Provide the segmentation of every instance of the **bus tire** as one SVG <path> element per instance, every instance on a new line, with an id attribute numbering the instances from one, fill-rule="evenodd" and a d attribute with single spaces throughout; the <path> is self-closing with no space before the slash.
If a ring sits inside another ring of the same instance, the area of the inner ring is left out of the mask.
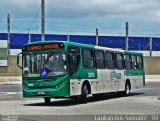
<path id="1" fill-rule="evenodd" d="M 82 103 L 87 103 L 88 88 L 86 84 L 85 84 L 82 89 L 81 100 Z"/>
<path id="2" fill-rule="evenodd" d="M 126 82 L 125 87 L 124 96 L 129 96 L 130 94 L 130 86 L 129 82 Z"/>
<path id="3" fill-rule="evenodd" d="M 46 104 L 50 104 L 51 103 L 51 99 L 49 98 L 44 98 L 45 105 Z"/>

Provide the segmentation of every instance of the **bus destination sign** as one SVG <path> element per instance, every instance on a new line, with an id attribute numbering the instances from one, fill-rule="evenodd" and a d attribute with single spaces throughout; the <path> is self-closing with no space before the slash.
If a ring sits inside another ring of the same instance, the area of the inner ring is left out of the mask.
<path id="1" fill-rule="evenodd" d="M 35 45 L 29 45 L 24 47 L 23 49 L 26 51 L 34 51 L 43 50 L 56 49 L 63 49 L 64 48 L 62 43 L 51 43 L 47 44 Z"/>

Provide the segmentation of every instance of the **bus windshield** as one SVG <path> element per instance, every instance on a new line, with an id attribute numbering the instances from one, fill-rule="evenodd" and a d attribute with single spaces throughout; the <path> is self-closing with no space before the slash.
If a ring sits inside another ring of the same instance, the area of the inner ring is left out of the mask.
<path id="1" fill-rule="evenodd" d="M 62 75 L 66 73 L 67 66 L 66 65 L 66 55 L 63 53 L 59 53 L 51 52 L 53 53 L 39 54 L 32 54 L 34 53 L 27 54 L 23 56 L 23 76 L 26 77 L 32 77 L 49 76 L 55 76 Z"/>

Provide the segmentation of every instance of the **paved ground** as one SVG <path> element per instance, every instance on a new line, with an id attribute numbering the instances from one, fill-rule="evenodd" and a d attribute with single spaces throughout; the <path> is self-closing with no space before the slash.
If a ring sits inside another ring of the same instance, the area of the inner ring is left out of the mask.
<path id="1" fill-rule="evenodd" d="M 122 97 L 114 95 L 107 95 L 102 97 L 98 99 L 94 97 L 89 97 L 88 102 L 87 104 L 80 104 L 78 100 L 76 99 L 53 99 L 51 104 L 47 105 L 43 103 L 43 99 L 23 99 L 20 90 L 21 90 L 20 86 L 14 86 L 14 87 L 9 85 L 7 86 L 0 86 L 0 108 L 1 106 L 0 114 L 6 114 L 35 115 L 76 115 L 107 114 L 160 114 L 160 102 L 155 99 L 154 100 L 154 96 L 160 95 L 160 83 L 158 82 L 156 83 L 147 83 L 146 87 L 138 90 L 132 91 L 132 95 L 128 97 Z"/>
<path id="2" fill-rule="evenodd" d="M 6 114 L 13 115 L 20 115 L 18 121 L 50 121 L 51 119 L 58 120 L 62 120 L 75 121 L 75 119 L 80 121 L 83 120 L 95 120 L 95 116 L 93 115 L 102 114 L 109 114 L 114 115 L 114 114 L 118 115 L 122 114 L 139 115 L 145 115 L 160 114 L 160 101 L 158 101 L 155 97 L 159 95 L 160 95 L 160 81 L 155 81 L 149 80 L 151 81 L 148 81 L 145 87 L 141 89 L 134 90 L 132 91 L 132 95 L 128 97 L 123 97 L 115 95 L 106 95 L 100 98 L 90 97 L 89 96 L 88 103 L 86 104 L 80 104 L 78 100 L 76 99 L 69 99 L 71 98 L 64 99 L 53 99 L 51 104 L 49 105 L 44 104 L 44 103 L 43 99 L 23 99 L 22 96 L 21 89 L 21 85 L 0 85 L 0 114 L 2 114 L 2 118 L 4 118 Z M 57 116 L 59 115 L 78 115 L 76 116 Z M 90 115 L 88 116 L 80 116 L 82 115 Z M 0 119 L 1 121 L 1 116 Z"/>

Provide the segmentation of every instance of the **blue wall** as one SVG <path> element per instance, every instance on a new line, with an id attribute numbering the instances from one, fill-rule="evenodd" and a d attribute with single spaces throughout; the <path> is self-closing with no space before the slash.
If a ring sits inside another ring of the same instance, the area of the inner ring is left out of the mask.
<path id="1" fill-rule="evenodd" d="M 125 37 L 123 36 L 99 36 L 99 46 L 109 47 L 114 48 L 120 48 L 125 49 Z M 149 38 L 147 37 L 129 37 L 129 50 L 149 50 Z M 28 34 L 22 34 L 12 33 L 11 36 L 11 43 L 10 48 L 15 49 L 19 49 L 25 44 L 28 42 Z M 72 42 L 76 42 L 88 44 L 93 44 L 94 46 L 96 42 L 96 38 L 95 36 L 77 35 L 70 35 L 70 41 Z M 46 37 L 46 41 L 50 40 L 54 40 L 65 41 L 67 40 L 67 35 L 62 35 L 46 34 L 45 39 Z M 160 51 L 160 38 L 153 38 L 153 45 L 152 47 L 154 51 Z M 41 35 L 39 34 L 31 34 L 31 42 L 33 42 L 40 41 L 41 37 Z M 5 33 L 0 33 L 0 40 L 7 40 L 7 34 Z"/>

